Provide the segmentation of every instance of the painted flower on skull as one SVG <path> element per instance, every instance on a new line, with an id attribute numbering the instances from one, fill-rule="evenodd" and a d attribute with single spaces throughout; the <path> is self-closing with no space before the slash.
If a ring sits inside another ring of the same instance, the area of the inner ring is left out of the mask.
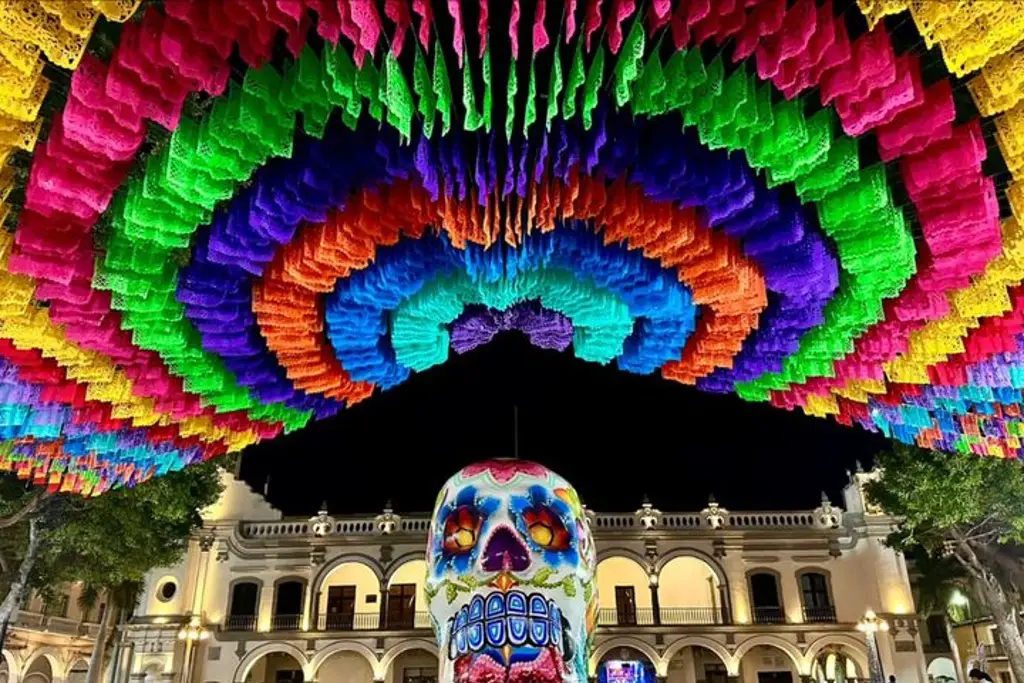
<path id="1" fill-rule="evenodd" d="M 490 460 L 465 468 L 448 481 L 438 499 L 428 541 L 429 568 L 426 587 L 431 617 L 442 653 L 439 683 L 581 683 L 586 681 L 587 661 L 597 605 L 594 577 L 595 560 L 589 526 L 577 494 L 566 481 L 543 466 L 528 462 Z"/>

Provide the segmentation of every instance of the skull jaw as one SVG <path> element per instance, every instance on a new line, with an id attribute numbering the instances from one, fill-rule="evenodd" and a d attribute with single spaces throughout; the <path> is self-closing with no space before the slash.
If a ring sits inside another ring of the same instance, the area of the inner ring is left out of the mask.
<path id="1" fill-rule="evenodd" d="M 566 679 L 566 670 L 565 663 L 560 653 L 554 647 L 538 648 L 521 647 L 523 648 L 507 648 L 505 653 L 485 652 L 460 656 L 452 663 L 454 671 L 453 683 L 563 683 Z"/>

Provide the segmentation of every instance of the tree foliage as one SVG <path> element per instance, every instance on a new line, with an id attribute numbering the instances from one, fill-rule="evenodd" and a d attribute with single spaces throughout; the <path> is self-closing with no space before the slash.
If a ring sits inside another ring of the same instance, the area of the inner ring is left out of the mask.
<path id="1" fill-rule="evenodd" d="M 883 476 L 867 485 L 868 496 L 890 514 L 900 519 L 899 529 L 890 537 L 890 545 L 907 552 L 918 546 L 928 552 L 931 562 L 918 567 L 933 598 L 948 601 L 949 576 L 941 576 L 952 561 L 958 565 L 969 579 L 972 593 L 980 597 L 997 627 L 997 633 L 1017 679 L 1024 680 L 1024 621 L 1021 617 L 1022 597 L 1024 590 L 1024 469 L 1019 461 L 940 452 L 894 444 L 893 449 L 879 455 L 876 460 Z"/>
<path id="2" fill-rule="evenodd" d="M 903 546 L 919 544 L 933 553 L 953 538 L 980 543 L 1011 544 L 1024 545 L 1024 470 L 1017 461 L 927 450 L 896 444 L 893 449 L 878 455 L 876 461 L 883 472 L 881 479 L 868 484 L 867 491 L 870 498 L 888 512 L 902 519 L 899 538 L 893 540 Z"/>
<path id="3" fill-rule="evenodd" d="M 69 496 L 51 496 L 33 514 L 41 523 L 43 537 L 40 554 L 33 567 L 30 584 L 44 594 L 61 583 L 76 581 L 103 588 L 112 588 L 140 581 L 150 568 L 175 563 L 186 548 L 190 532 L 201 524 L 199 510 L 215 501 L 221 490 L 217 465 L 207 463 L 163 476 L 133 488 L 117 490 L 92 499 Z M 14 572 L 22 558 L 27 530 L 24 521 L 1 533 L 9 541 L 4 544 L 5 564 Z M 28 503 L 37 493 L 6 481 L 0 484 L 0 509 L 10 515 Z"/>

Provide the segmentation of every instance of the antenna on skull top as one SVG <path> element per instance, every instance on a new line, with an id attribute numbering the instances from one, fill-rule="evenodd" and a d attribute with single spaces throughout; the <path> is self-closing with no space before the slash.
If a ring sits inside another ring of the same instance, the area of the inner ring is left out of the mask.
<path id="1" fill-rule="evenodd" d="M 513 408 L 513 421 L 514 425 L 513 446 L 513 459 L 519 459 L 519 433 L 518 426 L 519 422 L 518 417 L 518 406 L 516 403 Z"/>

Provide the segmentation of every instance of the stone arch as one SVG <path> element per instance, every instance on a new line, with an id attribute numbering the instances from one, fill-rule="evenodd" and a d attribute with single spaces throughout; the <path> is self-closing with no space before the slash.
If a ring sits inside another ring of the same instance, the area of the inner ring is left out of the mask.
<path id="1" fill-rule="evenodd" d="M 598 561 L 595 572 L 595 583 L 601 606 L 598 623 L 602 625 L 631 625 L 643 624 L 648 625 L 654 623 L 653 614 L 653 603 L 647 567 L 630 556 L 616 554 L 604 558 Z M 634 610 L 618 604 L 616 594 L 619 587 L 632 587 Z"/>
<path id="2" fill-rule="evenodd" d="M 411 584 L 415 586 L 414 608 L 415 612 L 413 624 L 400 624 L 399 627 L 418 626 L 425 626 L 429 624 L 425 617 L 428 607 L 427 595 L 425 591 L 428 569 L 423 553 L 405 555 L 404 559 L 392 565 L 387 573 L 382 588 L 388 595 L 383 598 L 385 603 L 391 599 L 390 592 L 394 584 Z"/>
<path id="3" fill-rule="evenodd" d="M 364 565 L 370 569 L 377 578 L 378 584 L 383 585 L 385 573 L 380 563 L 371 556 L 359 553 L 352 553 L 339 556 L 324 564 L 315 576 L 310 584 L 313 592 L 321 592 L 324 581 L 336 568 L 346 564 L 353 563 Z"/>
<path id="4" fill-rule="evenodd" d="M 383 681 L 387 672 L 372 649 L 356 641 L 338 641 L 317 652 L 309 663 L 308 669 L 307 680 L 316 680 L 315 677 L 325 661 L 335 654 L 343 652 L 350 652 L 360 655 L 370 667 L 375 681 Z"/>
<path id="5" fill-rule="evenodd" d="M 346 561 L 332 563 L 331 569 L 327 572 L 320 572 L 312 589 L 307 592 L 313 627 L 318 630 L 362 630 L 379 628 L 385 591 L 380 568 L 368 562 L 350 558 Z M 354 586 L 355 596 L 354 613 L 346 618 L 328 614 L 330 589 L 336 586 Z"/>
<path id="6" fill-rule="evenodd" d="M 739 659 L 729 652 L 724 645 L 708 637 L 695 635 L 689 635 L 674 641 L 664 650 L 663 659 L 667 668 L 676 654 L 686 647 L 702 647 L 712 652 L 718 656 L 726 667 L 730 676 L 739 676 Z"/>
<path id="7" fill-rule="evenodd" d="M 60 653 L 56 648 L 50 647 L 43 647 L 34 651 L 26 660 L 24 665 L 21 670 L 21 680 L 31 674 L 31 669 L 41 656 L 46 659 L 51 671 L 50 680 L 58 679 L 63 680 L 66 669 L 63 659 Z"/>
<path id="8" fill-rule="evenodd" d="M 300 666 L 306 679 L 311 681 L 309 660 L 300 648 L 287 642 L 272 642 L 260 646 L 250 651 L 243 657 L 235 671 L 233 678 L 234 683 L 244 683 L 254 664 L 261 658 L 274 653 L 282 653 L 293 657 Z"/>
<path id="9" fill-rule="evenodd" d="M 863 641 L 855 637 L 842 634 L 829 634 L 818 638 L 809 644 L 804 655 L 804 661 L 809 673 L 816 659 L 823 649 L 831 645 L 842 646 L 844 653 L 852 659 L 863 676 L 867 676 L 870 669 L 867 650 Z"/>
<path id="10" fill-rule="evenodd" d="M 0 657 L 6 662 L 8 669 L 9 679 L 12 683 L 15 681 L 20 681 L 21 669 L 19 659 L 15 653 L 5 649 L 0 650 Z"/>
<path id="11" fill-rule="evenodd" d="M 717 607 L 719 613 L 681 615 L 687 617 L 686 621 L 665 619 L 666 615 L 662 616 L 663 623 L 729 623 L 732 612 L 729 581 L 727 575 L 717 559 L 699 550 L 691 548 L 677 548 L 659 558 L 654 567 L 658 580 L 658 586 L 661 608 L 665 610 L 674 607 L 699 607 L 703 605 L 673 605 L 663 589 L 666 570 L 686 559 L 700 561 L 709 571 L 714 580 L 712 603 L 711 607 Z"/>
<path id="12" fill-rule="evenodd" d="M 424 552 L 420 551 L 414 551 L 404 554 L 393 560 L 387 567 L 386 571 L 384 571 L 381 577 L 381 581 L 384 586 L 388 585 L 396 572 L 403 567 L 418 560 L 426 563 L 426 556 Z"/>
<path id="13" fill-rule="evenodd" d="M 617 648 L 630 648 L 637 651 L 646 656 L 654 667 L 657 676 L 662 677 L 667 674 L 667 663 L 650 643 L 635 637 L 622 636 L 612 638 L 603 642 L 596 647 L 591 655 L 588 668 L 590 676 L 595 676 L 597 672 L 597 667 L 605 655 Z"/>
<path id="14" fill-rule="evenodd" d="M 598 563 L 607 559 L 615 557 L 621 557 L 630 559 L 646 569 L 650 566 L 649 560 L 643 555 L 635 550 L 623 547 L 612 547 L 599 550 L 597 554 L 597 559 Z"/>
<path id="15" fill-rule="evenodd" d="M 782 651 L 789 656 L 799 676 L 810 676 L 810 671 L 803 654 L 797 646 L 778 636 L 772 635 L 758 635 L 741 643 L 736 649 L 734 655 L 737 663 L 741 663 L 744 656 L 753 648 L 759 646 L 768 646 Z"/>
<path id="16" fill-rule="evenodd" d="M 79 672 L 87 672 L 89 663 L 87 659 L 84 656 L 78 655 L 73 657 L 69 662 L 64 677 L 63 677 L 65 681 L 71 681 L 71 675 L 74 671 L 75 667 L 79 665 L 84 666 Z"/>
<path id="17" fill-rule="evenodd" d="M 938 682 L 942 678 L 950 678 L 954 681 L 958 681 L 957 671 L 957 667 L 953 660 L 945 656 L 939 656 L 929 662 L 927 668 L 927 673 L 929 680 Z"/>
<path id="18" fill-rule="evenodd" d="M 403 641 L 394 646 L 385 653 L 380 662 L 380 671 L 382 679 L 386 677 L 392 666 L 399 656 L 407 652 L 419 650 L 427 652 L 435 657 L 439 657 L 439 652 L 436 644 L 432 641 L 420 639 L 412 639 Z"/>

